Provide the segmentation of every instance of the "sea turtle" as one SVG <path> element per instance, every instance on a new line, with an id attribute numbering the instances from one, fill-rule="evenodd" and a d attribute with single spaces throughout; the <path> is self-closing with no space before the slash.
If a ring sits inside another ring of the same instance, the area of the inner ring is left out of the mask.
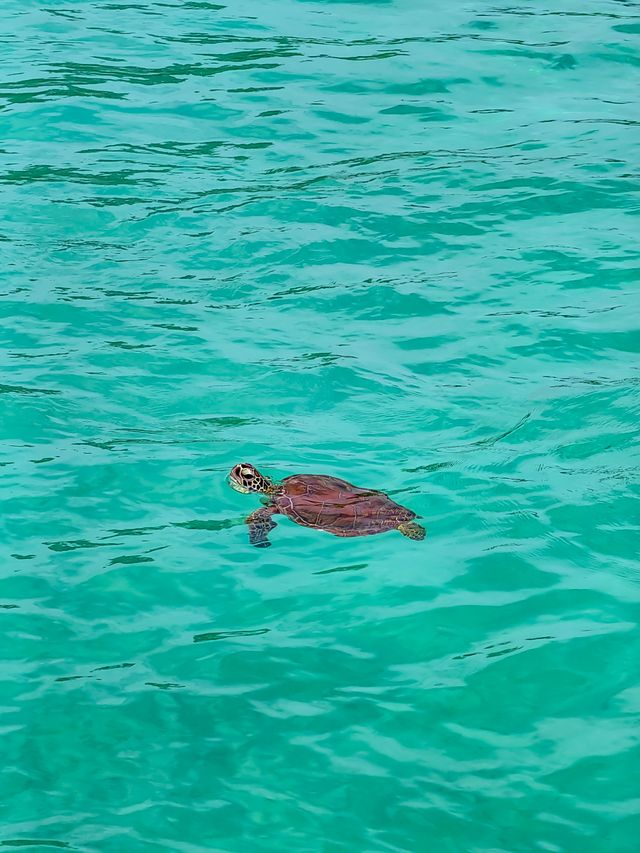
<path id="1" fill-rule="evenodd" d="M 234 466 L 229 475 L 230 486 L 243 493 L 255 492 L 262 494 L 264 506 L 251 514 L 246 520 L 249 527 L 249 542 L 256 547 L 269 547 L 268 533 L 276 526 L 272 516 L 279 513 L 304 526 L 324 530 L 342 538 L 375 534 L 395 529 L 411 539 L 420 540 L 426 536 L 426 530 L 414 521 L 418 516 L 410 510 L 396 503 L 381 491 L 359 488 L 344 480 L 324 475 L 301 474 L 287 477 L 278 483 L 264 476 L 252 464 L 242 463 Z"/>

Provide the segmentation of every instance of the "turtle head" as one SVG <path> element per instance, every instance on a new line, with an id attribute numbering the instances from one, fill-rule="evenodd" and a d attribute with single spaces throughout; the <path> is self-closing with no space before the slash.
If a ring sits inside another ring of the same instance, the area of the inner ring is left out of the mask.
<path id="1" fill-rule="evenodd" d="M 264 476 L 252 465 L 248 463 L 241 463 L 234 466 L 229 475 L 229 484 L 236 490 L 243 493 L 255 492 L 268 494 L 274 491 L 274 486 L 271 480 Z"/>

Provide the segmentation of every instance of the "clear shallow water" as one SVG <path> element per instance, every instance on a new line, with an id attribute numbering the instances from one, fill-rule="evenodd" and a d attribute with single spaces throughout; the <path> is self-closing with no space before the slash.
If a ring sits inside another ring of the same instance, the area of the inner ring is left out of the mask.
<path id="1" fill-rule="evenodd" d="M 384 851 L 632 853 L 640 833 L 639 727 L 638 416 L 640 411 L 638 305 L 639 5 L 621 2 L 533 4 L 379 2 L 4 3 L 0 241 L 3 348 L 0 405 L 2 536 L 0 705 L 3 713 L 2 843 L 90 851 Z M 384 490 L 425 516 L 430 537 L 418 544 L 394 534 L 345 541 L 281 521 L 266 552 L 248 548 L 242 519 L 258 502 L 228 489 L 224 474 L 245 458 L 278 475 L 323 471 Z"/>

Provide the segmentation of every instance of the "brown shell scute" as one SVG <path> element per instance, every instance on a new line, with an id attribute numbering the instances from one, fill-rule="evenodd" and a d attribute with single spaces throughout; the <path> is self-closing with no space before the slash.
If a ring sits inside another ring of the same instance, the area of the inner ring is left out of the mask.
<path id="1" fill-rule="evenodd" d="M 340 479 L 323 475 L 296 475 L 282 480 L 282 490 L 273 500 L 277 510 L 301 525 L 325 530 L 335 535 L 347 537 L 369 535 L 395 529 L 401 524 L 417 517 L 415 513 L 391 500 L 384 492 L 360 488 Z"/>

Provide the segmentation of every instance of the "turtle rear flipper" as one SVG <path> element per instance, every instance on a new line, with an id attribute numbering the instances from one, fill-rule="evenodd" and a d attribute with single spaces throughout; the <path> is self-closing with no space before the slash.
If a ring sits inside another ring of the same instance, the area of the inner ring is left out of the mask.
<path id="1" fill-rule="evenodd" d="M 256 547 L 269 547 L 271 544 L 268 539 L 268 534 L 276 525 L 272 518 L 275 508 L 272 506 L 266 506 L 257 510 L 246 518 L 246 522 L 249 527 L 249 540 L 250 544 Z"/>

